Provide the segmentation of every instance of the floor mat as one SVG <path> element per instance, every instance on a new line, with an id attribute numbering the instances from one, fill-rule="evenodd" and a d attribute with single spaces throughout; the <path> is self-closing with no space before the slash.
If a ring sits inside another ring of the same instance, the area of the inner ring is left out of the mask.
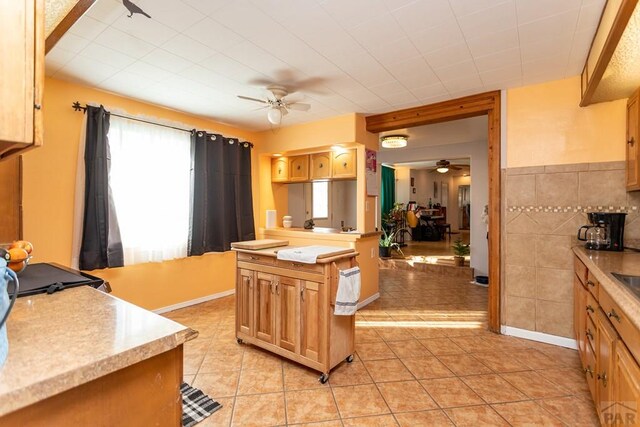
<path id="1" fill-rule="evenodd" d="M 222 405 L 215 401 L 198 389 L 190 386 L 186 383 L 182 383 L 181 388 L 183 407 L 182 423 L 183 427 L 192 427 L 205 419 L 222 407 Z"/>

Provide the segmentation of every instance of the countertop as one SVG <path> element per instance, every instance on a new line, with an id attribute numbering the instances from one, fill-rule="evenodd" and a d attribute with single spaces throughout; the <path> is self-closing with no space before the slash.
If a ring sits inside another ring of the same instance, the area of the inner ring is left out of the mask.
<path id="1" fill-rule="evenodd" d="M 164 352 L 171 350 L 198 334 L 194 331 L 175 322 L 87 286 L 63 290 L 52 295 L 42 294 L 18 299 L 8 319 L 9 354 L 6 363 L 0 369 L 0 416 L 24 407 Z"/>
<path id="2" fill-rule="evenodd" d="M 629 290 L 610 274 L 613 272 L 631 275 L 640 275 L 640 253 L 627 251 L 619 252 L 588 250 L 583 247 L 574 247 L 573 251 L 586 266 L 599 282 L 601 286 L 621 308 L 636 328 L 640 329 L 640 300 Z"/>
<path id="3" fill-rule="evenodd" d="M 379 231 L 374 231 L 362 233 L 356 230 L 348 232 L 343 232 L 338 229 L 318 227 L 311 229 L 297 228 L 299 227 L 285 228 L 280 227 L 276 228 L 260 228 L 260 234 L 265 235 L 270 235 L 282 237 L 293 236 L 307 236 L 310 234 L 314 235 L 324 240 L 333 240 L 354 241 L 360 239 L 364 239 L 373 237 L 377 238 L 383 233 Z"/>
<path id="4" fill-rule="evenodd" d="M 255 250 L 232 248 L 233 251 L 250 254 L 267 256 L 276 258 L 279 250 L 298 248 L 302 246 L 298 246 L 286 245 L 288 246 L 283 246 L 263 249 Z M 335 261 L 338 259 L 347 258 L 359 255 L 355 250 L 347 247 L 336 247 L 336 256 L 331 255 L 324 258 L 318 258 L 316 263 L 321 264 Z"/>

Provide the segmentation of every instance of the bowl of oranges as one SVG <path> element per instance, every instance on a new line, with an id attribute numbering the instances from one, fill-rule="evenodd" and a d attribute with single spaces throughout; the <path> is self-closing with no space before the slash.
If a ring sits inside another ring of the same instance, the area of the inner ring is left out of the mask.
<path id="1" fill-rule="evenodd" d="M 0 258 L 4 258 L 7 262 L 9 268 L 18 274 L 24 271 L 26 268 L 32 255 L 31 254 L 33 250 L 33 246 L 30 242 L 23 240 L 17 240 L 10 244 L 0 248 Z"/>

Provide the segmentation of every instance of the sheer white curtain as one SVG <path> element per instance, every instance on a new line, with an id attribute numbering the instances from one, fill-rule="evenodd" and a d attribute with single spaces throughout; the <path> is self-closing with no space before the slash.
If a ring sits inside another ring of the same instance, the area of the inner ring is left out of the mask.
<path id="1" fill-rule="evenodd" d="M 189 235 L 191 144 L 190 133 L 112 116 L 108 133 L 111 155 L 111 169 L 110 182 L 122 238 L 125 265 L 149 262 L 158 262 L 187 256 L 187 248 Z"/>

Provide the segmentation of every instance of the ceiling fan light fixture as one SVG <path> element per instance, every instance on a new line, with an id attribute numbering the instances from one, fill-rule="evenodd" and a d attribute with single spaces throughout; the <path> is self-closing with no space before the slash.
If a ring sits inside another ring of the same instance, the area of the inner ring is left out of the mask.
<path id="1" fill-rule="evenodd" d="M 383 148 L 403 148 L 407 146 L 408 136 L 404 135 L 389 135 L 381 137 L 381 144 Z"/>
<path id="2" fill-rule="evenodd" d="M 282 117 L 282 113 L 280 109 L 278 108 L 272 108 L 268 110 L 267 114 L 267 118 L 270 123 L 274 125 L 279 125 L 281 122 Z"/>
<path id="3" fill-rule="evenodd" d="M 448 167 L 438 167 L 436 170 L 437 172 L 442 173 L 446 173 L 450 170 L 449 169 Z"/>

